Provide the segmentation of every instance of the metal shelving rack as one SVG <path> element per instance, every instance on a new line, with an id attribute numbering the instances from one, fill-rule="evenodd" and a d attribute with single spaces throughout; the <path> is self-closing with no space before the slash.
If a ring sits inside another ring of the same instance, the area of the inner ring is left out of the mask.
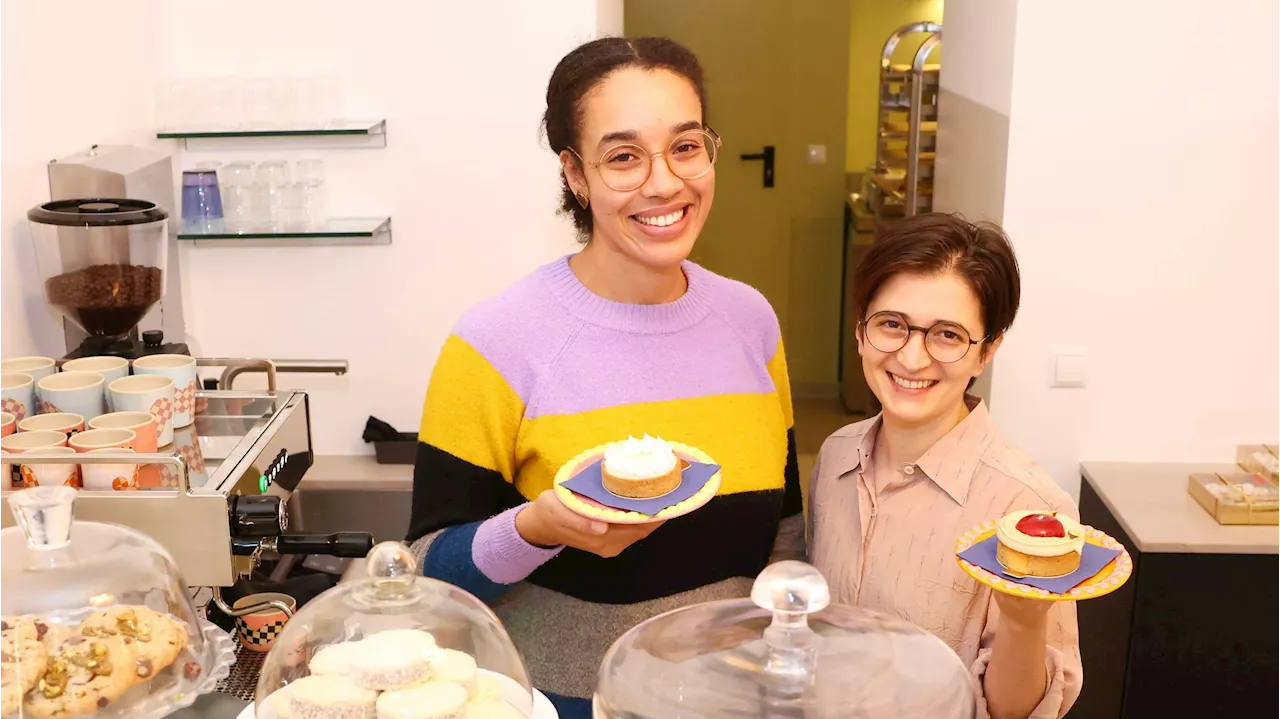
<path id="1" fill-rule="evenodd" d="M 878 106 L 876 163 L 871 174 L 868 192 L 870 206 L 877 220 L 908 216 L 932 210 L 933 172 L 937 132 L 937 104 L 939 85 L 940 63 L 928 63 L 929 57 L 941 46 L 942 26 L 931 22 L 918 22 L 902 26 L 890 36 L 882 50 Z M 910 65 L 892 64 L 892 55 L 904 37 L 918 33 L 927 34 Z"/>

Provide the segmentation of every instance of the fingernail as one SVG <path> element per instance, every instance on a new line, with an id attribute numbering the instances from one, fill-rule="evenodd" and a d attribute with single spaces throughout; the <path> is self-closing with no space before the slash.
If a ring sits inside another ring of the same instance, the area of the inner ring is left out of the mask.
<path id="1" fill-rule="evenodd" d="M 590 531 L 595 534 L 601 534 L 605 533 L 607 529 L 607 524 L 600 522 L 596 522 L 592 521 L 590 525 Z"/>

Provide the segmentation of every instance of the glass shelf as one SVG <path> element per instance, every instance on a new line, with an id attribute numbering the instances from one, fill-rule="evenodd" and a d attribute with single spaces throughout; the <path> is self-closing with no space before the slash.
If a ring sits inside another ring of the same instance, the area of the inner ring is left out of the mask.
<path id="1" fill-rule="evenodd" d="M 198 246 L 204 244 L 225 246 L 229 244 L 265 246 L 326 245 L 367 245 L 391 243 L 391 219 L 385 217 L 364 217 L 332 218 L 321 224 L 295 227 L 270 228 L 248 223 L 239 226 L 227 224 L 225 220 L 206 222 L 183 221 L 178 232 L 178 240 L 194 242 Z"/>
<path id="2" fill-rule="evenodd" d="M 386 119 L 380 120 L 355 120 L 341 121 L 324 127 L 278 128 L 230 128 L 220 129 L 206 128 L 166 129 L 157 132 L 156 138 L 181 140 L 187 149 L 234 149 L 238 147 L 386 147 Z"/>

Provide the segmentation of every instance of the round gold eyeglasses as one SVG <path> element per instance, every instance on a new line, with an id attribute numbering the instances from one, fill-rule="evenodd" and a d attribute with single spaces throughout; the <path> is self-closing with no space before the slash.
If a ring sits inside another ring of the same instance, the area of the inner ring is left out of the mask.
<path id="1" fill-rule="evenodd" d="M 875 314 L 862 322 L 865 340 L 876 350 L 886 353 L 896 353 L 906 346 L 912 332 L 921 332 L 924 336 L 926 352 L 938 363 L 954 363 L 964 358 L 971 347 L 988 338 L 973 341 L 965 328 L 953 322 L 941 321 L 927 328 L 909 324 L 905 316 L 897 312 L 883 311 Z"/>
<path id="2" fill-rule="evenodd" d="M 711 127 L 701 130 L 692 130 L 676 136 L 665 151 L 652 154 L 636 144 L 621 144 L 610 147 L 604 151 L 597 162 L 587 162 L 573 147 L 567 148 L 584 164 L 595 168 L 606 186 L 615 191 L 626 192 L 636 190 L 645 184 L 651 175 L 654 157 L 662 157 L 673 175 L 685 180 L 694 180 L 706 175 L 714 166 L 722 140 Z"/>

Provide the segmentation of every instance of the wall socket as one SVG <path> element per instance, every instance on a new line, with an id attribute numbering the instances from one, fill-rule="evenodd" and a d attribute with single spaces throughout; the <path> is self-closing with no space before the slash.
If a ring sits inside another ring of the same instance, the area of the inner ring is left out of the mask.
<path id="1" fill-rule="evenodd" d="M 1050 387 L 1063 387 L 1076 388 L 1085 386 L 1087 378 L 1087 350 L 1080 348 L 1059 348 L 1054 351 L 1052 358 L 1052 369 L 1050 383 Z"/>

